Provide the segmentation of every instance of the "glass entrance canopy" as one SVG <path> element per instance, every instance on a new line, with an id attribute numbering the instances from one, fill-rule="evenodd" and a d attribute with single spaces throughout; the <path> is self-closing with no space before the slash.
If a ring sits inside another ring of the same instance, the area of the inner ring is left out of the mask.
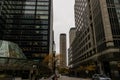
<path id="1" fill-rule="evenodd" d="M 33 65 L 38 64 L 38 61 L 30 60 L 28 60 L 22 51 L 17 44 L 7 41 L 0 40 L 0 70 L 13 70 L 11 69 L 16 70 L 29 70 L 33 68 Z"/>

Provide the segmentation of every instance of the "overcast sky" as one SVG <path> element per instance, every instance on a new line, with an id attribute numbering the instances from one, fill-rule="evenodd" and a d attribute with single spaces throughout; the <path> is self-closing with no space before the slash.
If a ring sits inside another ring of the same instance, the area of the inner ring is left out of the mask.
<path id="1" fill-rule="evenodd" d="M 67 39 L 67 50 L 69 46 L 68 47 L 69 43 L 69 39 L 68 41 L 69 37 L 69 32 L 70 28 L 75 26 L 74 21 L 74 1 L 76 0 L 53 0 L 53 10 L 54 18 L 53 25 L 54 31 L 54 35 L 56 46 L 56 52 L 59 53 L 59 39 L 60 33 L 66 33 Z"/>

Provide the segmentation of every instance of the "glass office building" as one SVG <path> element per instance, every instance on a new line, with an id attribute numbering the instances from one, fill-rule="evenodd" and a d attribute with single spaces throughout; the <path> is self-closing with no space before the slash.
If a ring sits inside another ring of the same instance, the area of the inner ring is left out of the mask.
<path id="1" fill-rule="evenodd" d="M 52 6 L 52 1 L 50 0 L 5 0 L 3 1 L 2 12 L 3 13 L 2 17 L 6 17 L 5 20 L 6 21 L 5 24 L 4 28 L 3 37 L 0 39 L 11 41 L 16 43 L 20 46 L 27 57 L 27 58 L 32 59 L 40 59 L 44 58 L 47 54 L 49 54 L 51 50 L 50 49 L 51 44 L 52 40 Z"/>
<path id="2" fill-rule="evenodd" d="M 3 32 L 2 30 L 4 25 L 4 21 L 5 21 L 1 15 L 2 9 L 2 5 L 3 3 L 4 2 L 0 1 L 0 38 L 2 38 Z"/>

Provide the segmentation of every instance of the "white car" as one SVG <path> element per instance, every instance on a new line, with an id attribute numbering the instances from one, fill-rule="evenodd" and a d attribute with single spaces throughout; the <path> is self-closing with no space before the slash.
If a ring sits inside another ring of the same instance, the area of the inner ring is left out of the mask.
<path id="1" fill-rule="evenodd" d="M 94 74 L 92 78 L 92 80 L 110 80 L 112 79 L 106 76 L 107 75 L 98 74 Z"/>

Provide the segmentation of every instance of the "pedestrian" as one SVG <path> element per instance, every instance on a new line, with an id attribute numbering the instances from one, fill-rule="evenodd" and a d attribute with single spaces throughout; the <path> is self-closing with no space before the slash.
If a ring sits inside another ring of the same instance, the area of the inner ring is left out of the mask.
<path id="1" fill-rule="evenodd" d="M 57 80 L 57 75 L 56 75 L 54 76 L 53 76 L 52 80 Z"/>

